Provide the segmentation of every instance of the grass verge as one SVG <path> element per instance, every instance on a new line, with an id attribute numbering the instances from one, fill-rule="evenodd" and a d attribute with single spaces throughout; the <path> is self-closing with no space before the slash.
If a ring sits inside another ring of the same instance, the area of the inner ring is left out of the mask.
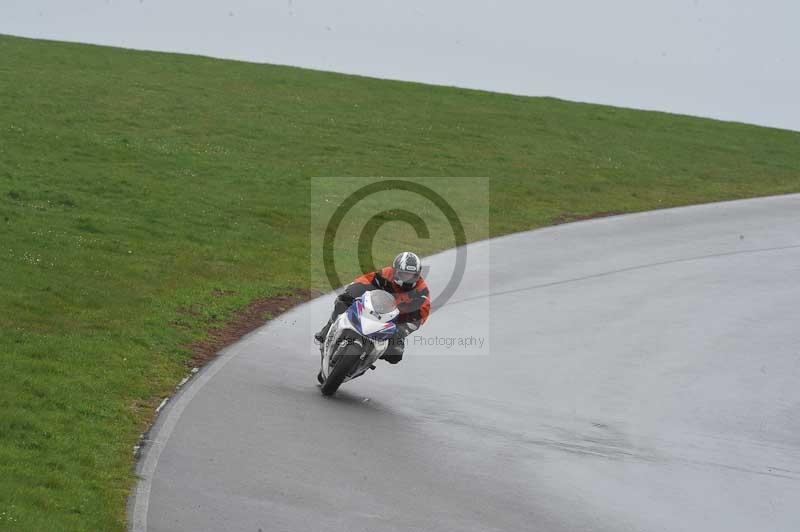
<path id="1" fill-rule="evenodd" d="M 119 531 L 125 527 L 125 499 L 132 484 L 132 447 L 152 416 L 154 406 L 186 373 L 197 346 L 254 300 L 289 294 L 308 287 L 310 177 L 315 176 L 491 176 L 491 235 L 497 235 L 608 212 L 627 212 L 694 203 L 800 191 L 800 133 L 658 113 L 386 81 L 296 69 L 0 36 L 0 529 Z"/>

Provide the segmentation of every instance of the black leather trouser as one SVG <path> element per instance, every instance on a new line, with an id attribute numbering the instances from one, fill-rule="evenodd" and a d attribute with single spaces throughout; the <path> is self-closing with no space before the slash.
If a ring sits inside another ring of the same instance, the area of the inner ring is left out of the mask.
<path id="1" fill-rule="evenodd" d="M 335 301 L 334 308 L 328 322 L 324 326 L 315 336 L 319 338 L 324 338 L 333 322 L 337 319 L 339 315 L 346 311 L 353 302 L 354 298 L 345 292 L 339 295 Z"/>
<path id="2" fill-rule="evenodd" d="M 381 358 L 392 364 L 396 364 L 402 360 L 404 351 L 405 342 L 403 338 L 397 336 L 389 340 L 390 344 L 386 351 Z"/>

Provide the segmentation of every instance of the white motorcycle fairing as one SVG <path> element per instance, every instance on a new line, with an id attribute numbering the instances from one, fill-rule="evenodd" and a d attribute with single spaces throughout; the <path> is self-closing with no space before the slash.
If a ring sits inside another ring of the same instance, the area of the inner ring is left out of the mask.
<path id="1" fill-rule="evenodd" d="M 334 365 L 330 363 L 339 351 L 348 344 L 358 345 L 361 355 L 358 364 L 342 382 L 346 382 L 364 374 L 385 353 L 389 346 L 389 339 L 397 329 L 394 323 L 399 313 L 392 296 L 382 290 L 368 292 L 356 299 L 348 310 L 340 315 L 331 326 L 322 347 L 321 374 L 327 380 Z M 391 309 L 387 304 L 391 300 Z"/>

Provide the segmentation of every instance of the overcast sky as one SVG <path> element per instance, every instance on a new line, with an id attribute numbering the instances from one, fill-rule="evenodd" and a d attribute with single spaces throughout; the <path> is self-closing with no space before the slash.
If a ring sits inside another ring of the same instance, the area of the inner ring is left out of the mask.
<path id="1" fill-rule="evenodd" d="M 186 52 L 252 61 L 285 64 L 382 77 L 486 89 L 528 95 L 547 95 L 568 99 L 713 117 L 800 130 L 800 1 L 792 0 L 405 0 L 157 0 L 0 0 L 0 33 L 157 50 Z"/>

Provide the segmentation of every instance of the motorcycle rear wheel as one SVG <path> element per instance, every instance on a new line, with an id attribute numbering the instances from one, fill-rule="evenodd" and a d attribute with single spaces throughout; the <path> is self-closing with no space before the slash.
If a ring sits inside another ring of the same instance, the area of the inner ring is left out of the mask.
<path id="1" fill-rule="evenodd" d="M 336 363 L 326 379 L 321 386 L 321 393 L 326 396 L 331 396 L 336 393 L 339 387 L 347 376 L 356 366 L 360 360 L 361 350 L 360 346 L 356 344 L 349 344 L 343 348 L 343 352 L 338 355 Z"/>

